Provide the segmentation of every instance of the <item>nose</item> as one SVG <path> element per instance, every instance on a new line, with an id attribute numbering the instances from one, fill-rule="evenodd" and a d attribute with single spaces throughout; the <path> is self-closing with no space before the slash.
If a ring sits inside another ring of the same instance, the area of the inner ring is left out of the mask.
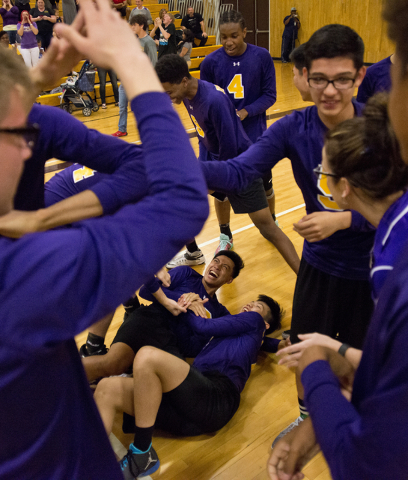
<path id="1" fill-rule="evenodd" d="M 325 95 L 334 96 L 336 93 L 337 95 L 337 90 L 332 83 L 329 83 L 325 89 L 323 91 Z"/>

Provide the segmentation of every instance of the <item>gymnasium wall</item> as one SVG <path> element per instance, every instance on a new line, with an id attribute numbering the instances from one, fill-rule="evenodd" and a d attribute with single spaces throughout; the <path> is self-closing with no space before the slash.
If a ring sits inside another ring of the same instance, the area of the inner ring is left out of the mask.
<path id="1" fill-rule="evenodd" d="M 284 27 L 283 22 L 284 17 L 290 14 L 290 9 L 296 6 L 301 23 L 301 27 L 299 31 L 299 39 L 300 43 L 306 42 L 315 30 L 323 26 L 332 23 L 338 23 L 347 25 L 356 30 L 363 39 L 365 44 L 365 62 L 374 63 L 390 55 L 393 51 L 393 45 L 388 39 L 386 33 L 386 25 L 381 16 L 383 5 L 383 0 L 270 0 L 270 52 L 273 57 L 281 57 L 281 40 Z"/>

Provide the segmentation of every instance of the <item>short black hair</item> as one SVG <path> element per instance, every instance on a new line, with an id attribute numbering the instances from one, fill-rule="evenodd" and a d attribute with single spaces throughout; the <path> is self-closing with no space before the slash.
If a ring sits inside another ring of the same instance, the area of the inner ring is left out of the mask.
<path id="1" fill-rule="evenodd" d="M 306 68 L 310 70 L 312 62 L 317 59 L 326 58 L 344 57 L 349 58 L 353 61 L 354 67 L 358 70 L 363 66 L 364 56 L 364 43 L 361 37 L 350 27 L 338 24 L 331 24 L 323 27 L 316 31 L 310 38 L 307 43 L 304 51 Z"/>
<path id="2" fill-rule="evenodd" d="M 191 43 L 193 43 L 194 39 L 194 35 L 192 31 L 189 29 L 185 29 L 183 32 L 184 35 L 186 39 L 185 41 Z"/>
<path id="3" fill-rule="evenodd" d="M 235 10 L 229 10 L 223 12 L 220 17 L 219 25 L 221 26 L 223 24 L 232 23 L 239 24 L 243 31 L 246 27 L 245 20 L 242 14 L 239 12 Z"/>
<path id="4" fill-rule="evenodd" d="M 129 23 L 131 26 L 137 24 L 143 27 L 143 28 L 146 32 L 148 28 L 147 19 L 145 15 L 137 14 L 130 19 Z"/>
<path id="5" fill-rule="evenodd" d="M 302 72 L 304 67 L 306 66 L 305 57 L 305 53 L 306 43 L 303 43 L 292 51 L 290 55 L 290 59 L 292 63 L 294 63 L 295 68 L 301 72 Z"/>
<path id="6" fill-rule="evenodd" d="M 265 303 L 269 308 L 271 312 L 272 317 L 270 321 L 267 320 L 270 326 L 266 331 L 265 335 L 272 333 L 272 332 L 281 328 L 281 322 L 284 315 L 284 310 L 277 301 L 270 297 L 265 295 L 259 295 L 257 301 Z"/>
<path id="7" fill-rule="evenodd" d="M 225 256 L 232 260 L 234 264 L 233 273 L 232 271 L 232 276 L 234 279 L 238 276 L 240 272 L 244 267 L 245 266 L 243 261 L 241 257 L 235 252 L 231 250 L 221 250 L 214 255 L 214 259 L 220 256 Z"/>
<path id="8" fill-rule="evenodd" d="M 176 54 L 169 54 L 161 57 L 156 64 L 155 69 L 161 83 L 180 84 L 186 76 L 189 80 L 191 77 L 188 68 L 188 66 L 184 58 Z"/>

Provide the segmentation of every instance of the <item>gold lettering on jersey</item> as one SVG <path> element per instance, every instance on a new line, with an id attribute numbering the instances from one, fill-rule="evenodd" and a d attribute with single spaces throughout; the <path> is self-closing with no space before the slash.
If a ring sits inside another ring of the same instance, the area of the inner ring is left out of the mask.
<path id="1" fill-rule="evenodd" d="M 195 117 L 191 114 L 190 115 L 191 119 L 195 127 L 197 132 L 200 137 L 204 138 L 205 136 L 204 132 L 198 123 Z"/>
<path id="2" fill-rule="evenodd" d="M 319 189 L 324 195 L 318 195 L 318 199 L 322 206 L 326 209 L 330 210 L 343 211 L 338 205 L 332 198 L 331 193 L 328 187 L 327 182 L 327 175 L 320 175 L 318 180 L 317 185 Z"/>
<path id="3" fill-rule="evenodd" d="M 84 166 L 84 167 L 78 169 L 73 172 L 73 175 L 74 183 L 77 183 L 85 179 L 93 176 L 96 171 Z"/>
<path id="4" fill-rule="evenodd" d="M 242 83 L 242 74 L 236 74 L 233 78 L 229 84 L 227 88 L 228 92 L 233 95 L 235 99 L 243 99 L 244 97 L 244 87 Z"/>

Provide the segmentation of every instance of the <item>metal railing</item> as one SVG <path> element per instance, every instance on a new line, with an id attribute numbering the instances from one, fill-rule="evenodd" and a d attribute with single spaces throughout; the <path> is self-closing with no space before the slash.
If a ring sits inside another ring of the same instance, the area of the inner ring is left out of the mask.
<path id="1" fill-rule="evenodd" d="M 187 13 L 187 7 L 193 7 L 195 12 L 199 13 L 203 16 L 207 34 L 209 35 L 216 35 L 216 44 L 220 44 L 219 23 L 220 16 L 224 11 L 233 10 L 233 4 L 228 4 L 220 5 L 220 0 L 159 0 L 159 3 L 168 3 L 169 11 L 179 11 L 181 16 L 184 17 Z"/>

